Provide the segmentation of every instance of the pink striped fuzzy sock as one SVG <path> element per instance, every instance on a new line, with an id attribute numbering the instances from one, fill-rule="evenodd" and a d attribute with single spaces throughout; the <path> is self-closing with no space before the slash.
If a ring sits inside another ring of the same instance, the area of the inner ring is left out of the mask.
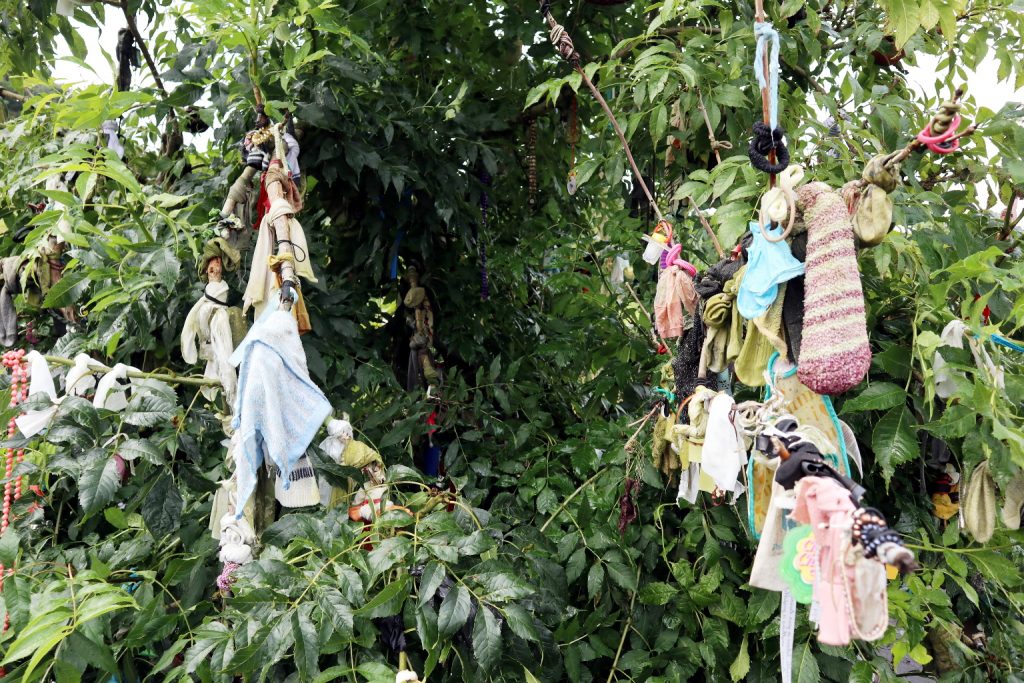
<path id="1" fill-rule="evenodd" d="M 808 233 L 802 342 L 798 365 L 798 377 L 803 384 L 819 394 L 839 394 L 859 384 L 870 367 L 871 355 L 867 333 L 864 296 L 856 256 L 852 224 L 847 207 L 840 194 L 825 184 L 816 182 L 797 189 L 798 201 L 803 211 Z"/>

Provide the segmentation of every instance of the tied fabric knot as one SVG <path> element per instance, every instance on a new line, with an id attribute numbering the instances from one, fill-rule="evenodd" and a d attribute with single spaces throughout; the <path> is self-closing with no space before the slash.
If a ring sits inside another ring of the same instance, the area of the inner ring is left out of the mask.
<path id="1" fill-rule="evenodd" d="M 760 88 L 769 90 L 769 121 L 772 129 L 776 129 L 778 125 L 778 75 L 780 44 L 780 35 L 770 22 L 756 22 L 754 29 L 756 44 L 753 68 Z M 768 53 L 768 80 L 765 75 L 764 55 Z"/>
<path id="2" fill-rule="evenodd" d="M 559 54 L 567 61 L 574 64 L 579 62 L 580 56 L 574 47 L 572 39 L 565 28 L 554 20 L 550 13 L 545 13 L 550 26 L 549 35 L 549 39 Z"/>
<path id="3" fill-rule="evenodd" d="M 852 181 L 842 188 L 842 194 L 852 218 L 854 232 L 859 241 L 866 246 L 874 246 L 882 242 L 889 231 L 892 222 L 893 202 L 889 194 L 894 191 L 898 183 L 896 167 L 890 169 L 885 165 L 886 154 L 874 156 L 866 165 L 862 174 L 862 182 Z"/>
<path id="4" fill-rule="evenodd" d="M 762 235 L 770 242 L 779 242 L 789 237 L 793 229 L 796 215 L 796 203 L 795 189 L 805 176 L 802 167 L 798 165 L 790 165 L 777 177 L 778 185 L 768 190 L 762 198 L 760 210 L 760 223 Z M 787 228 L 778 236 L 768 233 L 763 226 L 767 226 L 769 222 L 780 224 L 788 217 Z"/>
<path id="5" fill-rule="evenodd" d="M 786 132 L 780 127 L 771 127 L 767 124 L 757 121 L 753 126 L 753 136 L 750 142 L 748 153 L 752 166 L 760 171 L 770 174 L 778 174 L 782 172 L 789 166 L 790 158 L 788 150 L 783 141 Z M 777 161 L 773 164 L 767 156 L 774 150 Z"/>

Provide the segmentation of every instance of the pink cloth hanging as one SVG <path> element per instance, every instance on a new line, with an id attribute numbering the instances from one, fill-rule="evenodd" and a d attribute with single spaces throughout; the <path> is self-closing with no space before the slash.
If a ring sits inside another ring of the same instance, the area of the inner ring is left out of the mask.
<path id="1" fill-rule="evenodd" d="M 820 606 L 818 641 L 824 644 L 839 646 L 848 645 L 851 639 L 851 625 L 849 611 L 846 604 L 843 574 L 846 570 L 842 554 L 848 543 L 843 542 L 844 537 L 849 538 L 855 506 L 848 490 L 833 479 L 807 476 L 801 479 L 796 486 L 796 504 L 790 517 L 798 523 L 811 525 L 818 554 L 818 564 L 813 587 L 813 598 Z"/>
<path id="2" fill-rule="evenodd" d="M 663 339 L 677 338 L 682 335 L 684 327 L 683 308 L 692 315 L 695 313 L 699 298 L 689 274 L 676 265 L 671 265 L 660 272 L 654 304 L 655 322 L 658 333 Z"/>

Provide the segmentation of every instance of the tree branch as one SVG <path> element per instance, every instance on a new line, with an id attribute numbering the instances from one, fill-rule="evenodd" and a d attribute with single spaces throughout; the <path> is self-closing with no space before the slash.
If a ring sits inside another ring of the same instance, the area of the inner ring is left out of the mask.
<path id="1" fill-rule="evenodd" d="M 152 56 L 140 32 L 134 15 L 129 9 L 128 4 L 128 0 L 120 0 L 120 4 L 114 0 L 100 0 L 107 4 L 112 4 L 120 7 L 125 18 L 128 26 L 139 48 L 143 54 L 144 58 L 158 88 L 166 99 L 169 95 L 160 77 L 158 69 Z"/>
<path id="2" fill-rule="evenodd" d="M 25 102 L 27 98 L 26 97 L 8 89 L 0 87 L 0 97 L 12 100 L 18 102 Z"/>

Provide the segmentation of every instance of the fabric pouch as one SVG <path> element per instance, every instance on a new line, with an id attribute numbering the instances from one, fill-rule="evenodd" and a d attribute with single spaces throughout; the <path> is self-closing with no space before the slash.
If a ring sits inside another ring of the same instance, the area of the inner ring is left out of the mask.
<path id="1" fill-rule="evenodd" d="M 795 490 L 787 491 L 779 484 L 773 483 L 771 497 L 762 533 L 757 548 L 751 571 L 750 585 L 754 587 L 777 592 L 781 592 L 789 588 L 782 577 L 780 569 L 784 550 L 785 532 L 796 524 L 785 518 L 795 505 Z"/>

